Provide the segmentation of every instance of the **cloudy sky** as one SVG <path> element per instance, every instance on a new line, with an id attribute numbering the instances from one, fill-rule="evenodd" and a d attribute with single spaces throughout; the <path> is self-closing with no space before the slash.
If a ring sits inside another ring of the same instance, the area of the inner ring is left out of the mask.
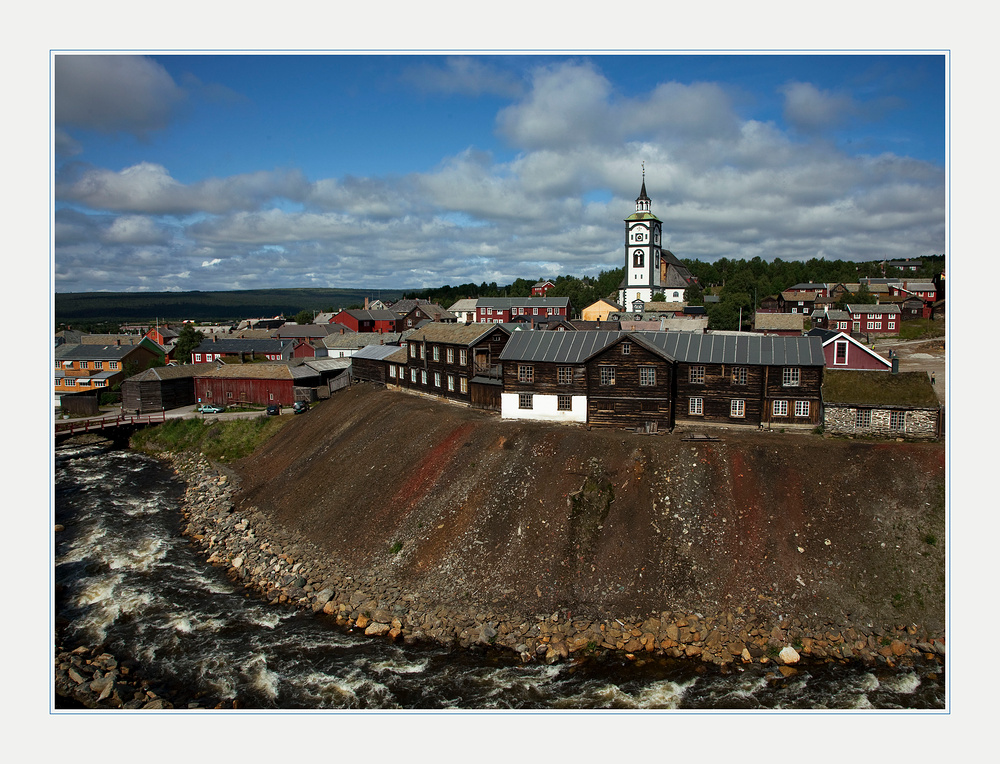
<path id="1" fill-rule="evenodd" d="M 623 219 L 633 211 L 645 168 L 646 186 L 670 249 L 681 258 L 848 259 L 902 258 L 945 252 L 946 63 L 943 55 L 249 55 L 73 55 L 53 53 L 54 285 L 57 291 L 201 290 L 295 287 L 410 288 L 597 273 L 623 264 Z"/>

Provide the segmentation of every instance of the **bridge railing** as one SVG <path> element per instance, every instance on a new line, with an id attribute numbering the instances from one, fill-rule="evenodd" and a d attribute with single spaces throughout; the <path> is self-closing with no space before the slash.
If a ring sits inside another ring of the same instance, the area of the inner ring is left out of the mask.
<path id="1" fill-rule="evenodd" d="M 119 415 L 94 419 L 87 419 L 64 422 L 56 422 L 55 431 L 56 435 L 75 434 L 100 431 L 121 426 L 139 425 L 165 422 L 166 418 L 165 411 L 159 413 L 142 415 Z"/>

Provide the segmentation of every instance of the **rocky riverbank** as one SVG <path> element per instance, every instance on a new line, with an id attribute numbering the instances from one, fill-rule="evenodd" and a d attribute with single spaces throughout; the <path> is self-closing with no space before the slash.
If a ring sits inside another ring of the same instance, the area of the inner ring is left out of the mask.
<path id="1" fill-rule="evenodd" d="M 77 704 L 82 708 L 99 709 L 159 710 L 174 708 L 174 704 L 164 697 L 165 690 L 140 675 L 135 661 L 121 661 L 101 646 L 91 647 L 83 646 L 70 650 L 56 646 L 54 682 L 56 694 L 70 702 L 58 704 L 67 707 Z"/>
<path id="2" fill-rule="evenodd" d="M 653 655 L 694 660 L 727 669 L 734 664 L 776 664 L 788 675 L 799 661 L 860 661 L 870 665 L 903 666 L 925 661 L 944 661 L 945 640 L 909 623 L 887 630 L 845 621 L 810 623 L 798 617 L 770 618 L 766 595 L 760 595 L 760 607 L 739 607 L 714 613 L 686 613 L 666 611 L 642 619 L 597 617 L 563 608 L 546 614 L 510 607 L 488 608 L 463 602 L 461 586 L 424 592 L 405 589 L 390 576 L 347 570 L 298 532 L 289 531 L 252 506 L 241 510 L 234 505 L 235 477 L 196 454 L 172 456 L 174 467 L 188 485 L 184 504 L 185 534 L 202 547 L 210 563 L 226 567 L 232 579 L 272 602 L 326 614 L 339 624 L 372 636 L 411 643 L 425 640 L 456 647 L 505 649 L 517 653 L 523 661 L 556 661 L 618 651 L 636 661 Z"/>

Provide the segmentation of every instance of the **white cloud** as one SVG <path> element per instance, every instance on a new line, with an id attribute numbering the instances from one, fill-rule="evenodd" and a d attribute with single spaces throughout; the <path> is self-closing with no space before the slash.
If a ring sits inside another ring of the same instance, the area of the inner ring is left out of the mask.
<path id="1" fill-rule="evenodd" d="M 111 133 L 121 131 L 144 137 L 151 131 L 166 128 L 176 108 L 185 100 L 185 95 L 162 66 L 147 57 L 128 55 L 67 55 L 56 55 L 54 64 L 55 120 L 58 127 L 78 127 Z"/>
<path id="2" fill-rule="evenodd" d="M 181 184 L 165 166 L 146 161 L 119 171 L 75 164 L 57 177 L 56 203 L 73 206 L 56 212 L 56 282 L 60 289 L 111 289 L 242 288 L 314 285 L 406 288 L 570 274 L 591 275 L 623 264 L 623 219 L 633 211 L 643 161 L 654 213 L 663 220 L 667 246 L 681 258 L 866 259 L 904 257 L 944 251 L 944 171 L 930 163 L 894 155 L 850 156 L 811 136 L 807 129 L 857 114 L 854 101 L 803 82 L 784 87 L 787 118 L 797 127 L 791 135 L 775 123 L 737 117 L 730 93 L 715 83 L 662 83 L 645 94 L 626 98 L 590 64 L 573 63 L 536 70 L 529 93 L 497 115 L 497 127 L 520 153 L 502 161 L 475 147 L 444 158 L 433 171 L 401 177 L 333 177 L 310 180 L 296 169 L 254 172 Z M 455 89 L 474 62 L 458 59 L 447 66 Z"/>
<path id="3" fill-rule="evenodd" d="M 162 165 L 144 162 L 117 172 L 101 168 L 71 166 L 63 170 L 56 178 L 56 200 L 85 205 L 92 208 L 136 213 L 182 215 L 201 212 L 219 214 L 235 210 L 257 209 L 264 203 L 276 198 L 300 201 L 308 195 L 311 187 L 299 170 L 263 171 L 224 178 L 210 178 L 188 186 L 176 181 Z"/>
<path id="4" fill-rule="evenodd" d="M 452 56 L 445 58 L 443 66 L 424 64 L 408 68 L 402 75 L 403 81 L 422 91 L 438 93 L 477 96 L 486 94 L 513 97 L 519 95 L 523 88 L 522 84 L 517 77 L 491 64 L 489 58 Z"/>
<path id="5" fill-rule="evenodd" d="M 790 82 L 782 90 L 785 97 L 784 117 L 787 121 L 803 131 L 811 132 L 830 128 L 838 125 L 844 120 L 857 113 L 858 109 L 851 97 L 845 94 L 839 94 L 821 90 L 810 83 Z"/>

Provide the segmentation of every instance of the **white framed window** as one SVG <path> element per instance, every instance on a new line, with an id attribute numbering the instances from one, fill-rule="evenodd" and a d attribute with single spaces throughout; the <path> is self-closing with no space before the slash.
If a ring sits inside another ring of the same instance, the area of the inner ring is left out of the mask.
<path id="1" fill-rule="evenodd" d="M 732 370 L 732 383 L 736 385 L 747 385 L 748 371 L 747 367 L 734 367 Z"/>
<path id="2" fill-rule="evenodd" d="M 518 381 L 521 383 L 533 383 L 533 366 L 529 365 L 518 365 Z"/>
<path id="3" fill-rule="evenodd" d="M 557 410 L 562 411 L 572 411 L 572 395 L 561 394 L 557 396 Z"/>
<path id="4" fill-rule="evenodd" d="M 795 404 L 794 413 L 796 417 L 809 417 L 810 413 L 810 401 L 796 401 Z"/>
<path id="5" fill-rule="evenodd" d="M 103 362 L 101 361 L 95 361 L 94 364 L 94 368 L 97 370 L 102 370 L 103 368 Z"/>
<path id="6" fill-rule="evenodd" d="M 109 368 L 112 370 L 118 370 L 120 364 L 116 361 L 110 361 L 109 364 Z"/>
<path id="7" fill-rule="evenodd" d="M 890 411 L 889 422 L 889 426 L 890 430 L 899 431 L 905 430 L 905 411 Z"/>
<path id="8" fill-rule="evenodd" d="M 799 386 L 800 382 L 800 367 L 784 367 L 782 374 L 782 385 L 786 387 L 795 386 Z"/>
<path id="9" fill-rule="evenodd" d="M 441 386 L 441 372 L 434 372 L 434 386 L 440 388 Z"/>
<path id="10" fill-rule="evenodd" d="M 689 399 L 689 415 L 696 415 L 700 416 L 703 415 L 703 398 L 699 397 L 693 397 Z"/>
<path id="11" fill-rule="evenodd" d="M 563 385 L 571 384 L 572 381 L 573 371 L 572 367 L 568 366 L 559 366 L 557 369 L 557 383 Z"/>
<path id="12" fill-rule="evenodd" d="M 881 330 L 881 321 L 876 321 L 874 326 L 875 330 Z"/>
<path id="13" fill-rule="evenodd" d="M 426 385 L 427 385 L 428 381 L 428 374 L 426 370 L 421 370 L 421 384 Z"/>
<path id="14" fill-rule="evenodd" d="M 450 347 L 446 349 L 446 361 L 449 365 L 454 363 L 454 348 Z"/>
<path id="15" fill-rule="evenodd" d="M 736 418 L 745 418 L 745 401 L 742 399 L 731 399 L 731 411 L 730 416 Z"/>
<path id="16" fill-rule="evenodd" d="M 704 384 L 705 380 L 705 366 L 692 366 L 689 370 L 689 382 L 693 384 Z"/>
<path id="17" fill-rule="evenodd" d="M 395 365 L 391 364 L 389 364 L 389 377 L 395 379 L 396 377 L 396 369 Z"/>
<path id="18" fill-rule="evenodd" d="M 409 343 L 409 351 L 410 349 L 409 356 L 411 358 L 417 358 L 418 353 L 417 348 L 417 343 Z"/>
<path id="19" fill-rule="evenodd" d="M 440 347 L 436 345 L 432 349 L 432 358 L 434 362 L 440 361 Z"/>
<path id="20" fill-rule="evenodd" d="M 895 321 L 888 321 L 887 325 L 887 329 L 890 330 L 894 330 L 895 328 Z"/>
<path id="21" fill-rule="evenodd" d="M 873 321 L 867 321 L 866 327 L 869 331 L 875 328 L 875 322 Z"/>
<path id="22" fill-rule="evenodd" d="M 624 355 L 630 354 L 631 345 L 627 342 L 623 342 L 621 345 L 621 353 Z"/>
<path id="23" fill-rule="evenodd" d="M 455 388 L 454 379 L 454 375 L 450 374 L 447 377 L 447 388 L 449 392 L 454 392 Z"/>
<path id="24" fill-rule="evenodd" d="M 774 400 L 772 408 L 772 416 L 781 416 L 783 417 L 788 415 L 788 400 Z"/>
<path id="25" fill-rule="evenodd" d="M 639 370 L 640 374 L 640 386 L 656 386 L 656 369 L 652 366 L 641 366 Z"/>
<path id="26" fill-rule="evenodd" d="M 856 415 L 855 426 L 858 428 L 867 428 L 871 426 L 871 410 L 857 410 Z"/>
<path id="27" fill-rule="evenodd" d="M 616 376 L 616 367 L 612 366 L 602 366 L 599 368 L 600 380 L 600 384 L 603 386 L 612 386 L 615 384 Z"/>
<path id="28" fill-rule="evenodd" d="M 519 393 L 519 409 L 524 409 L 529 410 L 533 409 L 533 395 L 530 393 Z"/>
<path id="29" fill-rule="evenodd" d="M 415 369 L 410 369 L 411 373 L 410 375 L 412 384 L 417 382 L 417 370 Z"/>
<path id="30" fill-rule="evenodd" d="M 468 354 L 466 349 L 460 349 L 459 354 L 459 365 L 463 366 L 467 365 L 467 358 Z"/>
<path id="31" fill-rule="evenodd" d="M 848 365 L 848 341 L 835 341 L 835 356 L 834 361 L 835 365 Z"/>
<path id="32" fill-rule="evenodd" d="M 76 378 L 70 377 L 65 377 L 64 380 L 64 386 L 76 386 Z"/>
<path id="33" fill-rule="evenodd" d="M 468 383 L 466 377 L 459 377 L 460 389 L 460 393 L 466 394 L 468 390 Z"/>

